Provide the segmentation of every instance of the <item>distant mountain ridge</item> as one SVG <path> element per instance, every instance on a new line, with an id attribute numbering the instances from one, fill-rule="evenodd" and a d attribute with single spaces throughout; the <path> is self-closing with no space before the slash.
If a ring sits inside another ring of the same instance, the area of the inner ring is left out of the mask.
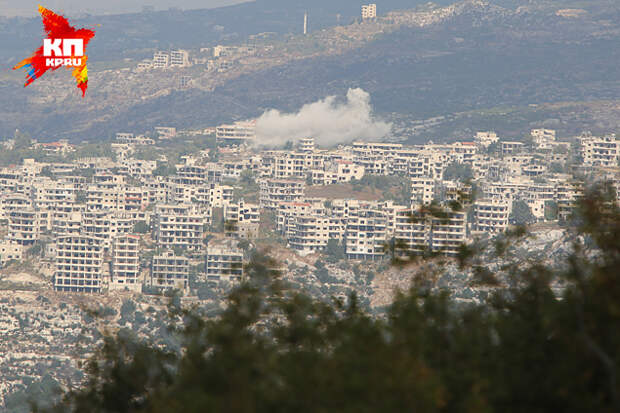
<path id="1" fill-rule="evenodd" d="M 97 38 L 89 48 L 92 60 L 116 60 L 126 57 L 150 56 L 153 49 L 208 47 L 218 43 L 244 42 L 249 35 L 265 32 L 274 32 L 279 34 L 300 33 L 302 29 L 304 12 L 309 12 L 309 30 L 317 30 L 336 25 L 349 23 L 355 18 L 360 18 L 362 1 L 294 0 L 259 0 L 213 9 L 183 10 L 172 10 L 99 16 L 91 16 L 74 19 L 78 26 L 97 28 Z M 0 18 L 0 60 L 5 61 L 18 59 L 39 41 L 42 31 L 40 18 Z M 400 9 L 410 8 L 427 2 L 424 0 L 385 0 L 379 3 L 379 13 Z M 435 0 L 439 4 L 449 4 L 451 0 Z"/>
<path id="2" fill-rule="evenodd" d="M 587 13 L 573 19 L 558 15 L 559 8 L 570 8 L 573 2 L 537 1 L 524 6 L 505 8 L 493 2 L 471 1 L 457 3 L 460 11 L 441 23 L 424 27 L 404 27 L 394 32 L 385 34 L 364 46 L 341 55 L 325 56 L 289 62 L 234 78 L 209 91 L 197 90 L 175 91 L 156 98 L 138 102 L 117 112 L 107 110 L 84 114 L 84 122 L 72 124 L 72 113 L 46 110 L 44 106 L 31 108 L 12 102 L 6 106 L 4 120 L 0 109 L 0 133 L 9 134 L 16 126 L 37 136 L 44 134 L 75 139 L 94 139 L 110 136 L 118 130 L 145 131 L 160 123 L 181 127 L 198 127 L 258 116 L 266 109 L 273 108 L 285 111 L 296 111 L 302 105 L 330 95 L 343 95 L 349 87 L 360 87 L 370 92 L 375 110 L 382 115 L 399 114 L 415 120 L 455 113 L 502 107 L 527 107 L 534 104 L 575 103 L 602 101 L 620 101 L 620 48 L 620 4 L 605 0 L 594 0 L 587 4 Z M 37 122 L 16 124 L 14 112 L 37 113 Z M 14 86 L 5 86 L 6 95 L 17 93 Z M 484 129 L 493 129 L 495 125 L 489 124 Z"/>

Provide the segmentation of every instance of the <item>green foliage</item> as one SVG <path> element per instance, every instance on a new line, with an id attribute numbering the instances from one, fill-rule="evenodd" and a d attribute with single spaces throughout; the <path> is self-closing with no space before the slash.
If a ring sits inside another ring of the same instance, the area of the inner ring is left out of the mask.
<path id="1" fill-rule="evenodd" d="M 90 143 L 79 145 L 76 151 L 70 155 L 69 159 L 75 159 L 97 157 L 107 157 L 116 160 L 116 155 L 111 146 L 111 142 L 107 142 L 98 142 Z"/>
<path id="2" fill-rule="evenodd" d="M 134 313 L 136 310 L 136 303 L 131 300 L 124 300 L 122 304 L 120 310 L 120 314 L 122 318 L 127 318 L 125 319 L 133 318 Z"/>
<path id="3" fill-rule="evenodd" d="M 6 412 L 15 413 L 28 413 L 32 411 L 33 405 L 41 409 L 50 408 L 59 401 L 62 391 L 60 384 L 47 373 L 40 380 L 28 384 L 26 389 L 15 392 L 6 396 L 4 400 Z"/>
<path id="4" fill-rule="evenodd" d="M 243 239 L 238 242 L 237 247 L 241 249 L 246 252 L 250 250 L 251 244 L 248 240 L 244 239 Z"/>
<path id="5" fill-rule="evenodd" d="M 341 260 L 345 259 L 345 251 L 344 246 L 339 241 L 334 239 L 329 239 L 324 252 L 326 256 L 325 259 L 328 263 L 335 263 Z"/>
<path id="6" fill-rule="evenodd" d="M 95 173 L 95 170 L 92 168 L 85 168 L 83 169 L 79 169 L 75 170 L 75 174 L 76 176 L 80 176 L 88 179 L 92 179 Z"/>
<path id="7" fill-rule="evenodd" d="M 549 172 L 556 173 L 564 173 L 565 170 L 561 163 L 556 162 L 554 162 L 550 164 L 548 168 Z"/>
<path id="8" fill-rule="evenodd" d="M 78 191 L 77 190 L 75 199 L 76 203 L 83 204 L 87 202 L 87 195 L 85 191 Z"/>
<path id="9" fill-rule="evenodd" d="M 511 223 L 518 225 L 525 225 L 533 223 L 537 220 L 532 213 L 530 208 L 526 202 L 522 200 L 513 200 L 512 210 L 509 217 Z"/>
<path id="10" fill-rule="evenodd" d="M 452 301 L 447 293 L 430 289 L 427 282 L 431 274 L 422 268 L 415 279 L 427 281 L 415 283 L 409 291 L 399 294 L 380 319 L 365 312 L 354 294 L 345 301 L 323 302 L 286 288 L 274 269 L 278 263 L 256 254 L 246 269 L 247 281 L 230 293 L 226 307 L 218 318 L 209 318 L 197 308 L 180 309 L 178 301 L 170 306 L 169 323 L 180 345 L 155 346 L 124 331 L 104 337 L 104 344 L 86 365 L 88 378 L 81 387 L 68 392 L 55 411 L 88 412 L 170 412 L 236 411 L 241 412 L 405 412 L 620 412 L 620 384 L 617 379 L 620 362 L 620 285 L 617 270 L 620 266 L 620 213 L 610 191 L 603 197 L 587 197 L 581 206 L 581 226 L 575 230 L 575 246 L 564 267 L 553 270 L 536 261 L 508 267 L 508 281 L 483 305 L 463 305 Z M 596 258 L 577 241 L 585 236 L 597 250 Z M 505 240 L 525 234 L 523 228 L 506 235 Z M 552 282 L 562 281 L 564 288 L 559 294 Z M 490 268 L 483 267 L 490 280 L 497 278 Z M 316 262 L 317 271 L 327 270 L 323 263 Z"/>
<path id="11" fill-rule="evenodd" d="M 545 216 L 545 220 L 549 221 L 558 219 L 558 206 L 556 202 L 554 201 L 546 201 L 545 204 L 545 210 L 544 212 Z"/>
<path id="12" fill-rule="evenodd" d="M 176 168 L 168 163 L 158 162 L 157 166 L 153 171 L 153 176 L 161 176 L 165 177 L 173 175 L 176 173 Z"/>
<path id="13" fill-rule="evenodd" d="M 470 181 L 473 177 L 473 172 L 471 166 L 472 165 L 455 162 L 452 162 L 445 168 L 443 176 L 445 180 L 457 180 L 463 182 Z"/>
<path id="14" fill-rule="evenodd" d="M 134 224 L 133 232 L 139 234 L 144 234 L 148 233 L 149 229 L 149 227 L 146 222 L 142 221 L 139 221 Z"/>

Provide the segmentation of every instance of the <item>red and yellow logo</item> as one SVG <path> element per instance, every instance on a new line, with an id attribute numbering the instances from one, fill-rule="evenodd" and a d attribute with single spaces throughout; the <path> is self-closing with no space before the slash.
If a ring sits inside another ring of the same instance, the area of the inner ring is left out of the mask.
<path id="1" fill-rule="evenodd" d="M 94 30 L 86 29 L 76 29 L 70 25 L 66 18 L 39 5 L 39 10 L 47 37 L 43 39 L 43 46 L 39 47 L 31 57 L 25 59 L 12 69 L 24 68 L 26 72 L 26 81 L 24 86 L 27 86 L 43 75 L 47 70 L 55 70 L 63 66 L 73 69 L 72 76 L 77 80 L 77 86 L 82 92 L 82 97 L 84 97 L 88 84 L 87 56 L 85 51 L 88 44 L 95 34 Z"/>

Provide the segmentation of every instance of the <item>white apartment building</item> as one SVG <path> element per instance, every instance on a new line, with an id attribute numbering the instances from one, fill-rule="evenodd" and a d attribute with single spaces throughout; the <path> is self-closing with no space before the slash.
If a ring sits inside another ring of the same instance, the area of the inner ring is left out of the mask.
<path id="1" fill-rule="evenodd" d="M 208 282 L 213 283 L 217 283 L 224 281 L 234 284 L 241 282 L 243 275 L 243 253 L 238 249 L 226 244 L 219 244 L 217 245 L 209 245 L 207 249 L 206 264 L 206 277 Z"/>
<path id="2" fill-rule="evenodd" d="M 5 168 L 0 169 L 0 190 L 2 194 L 13 192 L 24 192 L 20 191 L 21 187 L 22 175 L 17 169 Z"/>
<path id="3" fill-rule="evenodd" d="M 162 205 L 158 206 L 156 215 L 155 238 L 160 248 L 167 249 L 179 248 L 190 251 L 199 251 L 203 246 L 202 242 L 203 236 L 203 227 L 205 223 L 205 216 L 197 211 L 192 205 L 184 205 Z"/>
<path id="4" fill-rule="evenodd" d="M 277 207 L 277 230 L 287 239 L 292 238 L 296 223 L 295 218 L 299 216 L 316 215 L 325 215 L 325 209 L 322 203 L 311 202 L 305 201 L 307 202 L 280 202 Z"/>
<path id="5" fill-rule="evenodd" d="M 509 216 L 511 208 L 511 203 L 507 201 L 493 200 L 480 200 L 475 202 L 474 207 L 474 221 L 472 231 L 482 233 L 493 235 L 505 232 L 509 224 Z"/>
<path id="6" fill-rule="evenodd" d="M 126 174 L 130 176 L 138 179 L 147 177 L 152 175 L 153 171 L 157 168 L 157 161 L 142 160 L 131 158 L 121 160 L 121 165 L 120 172 Z"/>
<path id="7" fill-rule="evenodd" d="M 259 181 L 260 189 L 260 206 L 269 209 L 275 210 L 280 202 L 298 202 L 302 200 L 304 193 L 305 184 L 303 180 L 280 179 L 267 178 Z"/>
<path id="8" fill-rule="evenodd" d="M 7 220 L 11 212 L 17 210 L 21 210 L 28 209 L 32 208 L 32 200 L 27 196 L 23 194 L 17 193 L 5 193 L 0 196 L 0 219 Z"/>
<path id="9" fill-rule="evenodd" d="M 387 241 L 386 231 L 388 223 L 385 213 L 376 209 L 364 209 L 354 210 L 349 216 L 347 220 L 345 232 L 345 251 L 347 258 L 356 260 L 379 259 L 385 255 L 385 245 Z"/>
<path id="10" fill-rule="evenodd" d="M 97 211 L 87 211 L 82 216 L 82 224 L 81 231 L 82 233 L 98 240 L 105 251 L 109 250 L 113 239 L 119 235 L 131 233 L 133 231 L 134 221 L 130 214 L 121 212 Z"/>
<path id="11" fill-rule="evenodd" d="M 465 243 L 466 239 L 466 232 L 467 216 L 465 212 L 448 212 L 446 217 L 432 217 L 430 224 L 430 247 L 431 251 L 444 254 L 450 256 L 456 256 L 460 249 L 461 245 Z"/>
<path id="12" fill-rule="evenodd" d="M 426 205 L 430 204 L 435 197 L 435 180 L 430 178 L 420 177 L 411 178 L 411 194 L 412 192 L 411 201 L 412 205 Z"/>
<path id="13" fill-rule="evenodd" d="M 242 121 L 231 124 L 220 125 L 216 129 L 216 141 L 218 144 L 231 145 L 249 144 L 253 143 L 256 138 L 256 121 Z"/>
<path id="14" fill-rule="evenodd" d="M 488 131 L 484 132 L 477 132 L 475 137 L 474 140 L 477 145 L 485 148 L 489 146 L 494 143 L 498 142 L 499 138 L 497 134 L 493 131 Z"/>
<path id="15" fill-rule="evenodd" d="M 274 156 L 273 171 L 273 177 L 279 179 L 293 178 L 296 179 L 303 179 L 306 177 L 308 170 L 312 168 L 313 164 L 313 157 L 312 153 L 302 152 L 288 152 L 284 151 Z"/>
<path id="16" fill-rule="evenodd" d="M 588 136 L 580 138 L 581 148 L 581 153 L 584 165 L 591 166 L 601 166 L 603 167 L 618 166 L 618 162 L 620 155 L 620 143 L 614 134 L 604 137 L 598 137 Z"/>
<path id="17" fill-rule="evenodd" d="M 224 214 L 225 230 L 228 235 L 235 235 L 243 239 L 257 238 L 260 222 L 260 210 L 258 205 L 245 202 L 243 199 L 238 202 L 233 202 L 225 204 L 223 214 Z"/>
<path id="18" fill-rule="evenodd" d="M 134 133 L 126 133 L 120 132 L 115 134 L 116 140 L 120 143 L 132 144 L 137 145 L 154 145 L 155 141 L 142 135 L 134 136 Z"/>
<path id="19" fill-rule="evenodd" d="M 215 164 L 209 163 L 205 165 L 197 165 L 192 162 L 189 162 L 184 165 L 177 165 L 177 174 L 173 178 L 173 182 L 177 184 L 192 185 L 201 185 L 207 183 L 217 183 L 221 181 L 222 175 L 222 169 Z"/>
<path id="20" fill-rule="evenodd" d="M 185 50 L 180 49 L 174 50 L 170 52 L 169 67 L 186 67 L 190 66 L 189 56 L 189 52 Z"/>
<path id="21" fill-rule="evenodd" d="M 363 165 L 358 165 L 348 160 L 337 160 L 327 164 L 325 168 L 321 170 L 311 170 L 312 178 L 312 183 L 315 185 L 325 185 L 336 184 L 345 182 L 349 182 L 353 179 L 359 179 L 363 178 L 365 169 Z"/>
<path id="22" fill-rule="evenodd" d="M 163 126 L 155 126 L 154 130 L 156 134 L 159 139 L 171 139 L 175 137 L 177 132 L 175 127 Z"/>
<path id="23" fill-rule="evenodd" d="M 409 210 L 400 210 L 396 218 L 395 231 L 394 237 L 398 244 L 403 246 L 395 253 L 402 257 L 428 252 L 440 253 L 449 256 L 456 256 L 462 244 L 466 243 L 466 226 L 467 218 L 465 212 L 446 212 L 445 216 L 438 217 Z"/>
<path id="24" fill-rule="evenodd" d="M 77 190 L 75 185 L 71 183 L 54 181 L 46 177 L 37 177 L 32 181 L 31 197 L 34 201 L 37 207 L 43 209 L 49 209 L 54 207 L 57 205 L 63 205 L 67 203 L 72 203 L 75 199 Z"/>
<path id="25" fill-rule="evenodd" d="M 521 142 L 509 141 L 502 141 L 501 144 L 502 156 L 511 155 L 522 152 L 525 145 Z"/>
<path id="26" fill-rule="evenodd" d="M 293 222 L 289 223 L 290 227 L 288 240 L 291 249 L 295 250 L 302 255 L 304 255 L 324 250 L 327 244 L 330 239 L 341 240 L 344 233 L 344 226 L 339 219 L 325 216 L 309 215 L 301 215 L 294 217 Z"/>
<path id="27" fill-rule="evenodd" d="M 8 240 L 14 243 L 24 246 L 32 246 L 39 238 L 41 233 L 48 228 L 49 212 L 45 211 L 36 210 L 32 208 L 26 209 L 14 210 L 9 213 L 8 220 Z"/>
<path id="28" fill-rule="evenodd" d="M 169 289 L 170 288 L 185 290 L 188 288 L 189 278 L 189 261 L 187 257 L 174 255 L 174 253 L 167 251 L 160 255 L 154 256 L 152 260 L 151 275 L 151 285 L 157 287 Z"/>
<path id="29" fill-rule="evenodd" d="M 208 200 L 211 207 L 221 208 L 233 201 L 234 192 L 234 188 L 226 185 L 210 184 L 208 188 Z"/>
<path id="30" fill-rule="evenodd" d="M 361 11 L 362 17 L 362 19 L 366 20 L 367 19 L 375 19 L 377 15 L 377 9 L 376 4 L 369 4 L 367 5 L 362 5 Z"/>
<path id="31" fill-rule="evenodd" d="M 442 179 L 444 169 L 448 162 L 448 157 L 445 153 L 441 153 L 438 151 L 425 150 L 409 160 L 408 170 L 408 175 L 413 178 L 427 178 Z"/>
<path id="32" fill-rule="evenodd" d="M 155 51 L 153 58 L 152 67 L 156 69 L 164 69 L 168 67 L 170 62 L 170 57 L 169 53 L 162 51 L 157 51 L 156 53 Z"/>
<path id="33" fill-rule="evenodd" d="M 301 152 L 309 152 L 311 153 L 315 151 L 316 147 L 315 143 L 314 138 L 309 137 L 307 138 L 301 138 L 298 143 L 298 150 Z"/>
<path id="34" fill-rule="evenodd" d="M 56 271 L 54 277 L 54 287 L 55 291 L 64 292 L 81 292 L 92 293 L 101 291 L 103 264 L 103 248 L 99 240 L 92 237 L 73 235 L 58 238 L 56 244 Z"/>
<path id="35" fill-rule="evenodd" d="M 22 260 L 24 247 L 20 244 L 14 243 L 8 240 L 0 241 L 0 266 L 6 265 L 9 261 L 16 260 Z"/>
<path id="36" fill-rule="evenodd" d="M 64 209 L 56 211 L 53 211 L 52 222 L 52 233 L 54 236 L 73 235 L 80 235 L 82 228 L 82 219 L 83 213 L 80 209 L 80 205 L 72 205 L 73 208 Z"/>
<path id="37" fill-rule="evenodd" d="M 446 163 L 451 162 L 465 163 L 470 164 L 472 163 L 477 152 L 477 148 L 474 142 L 457 142 L 450 144 L 433 144 L 432 142 L 423 146 L 423 152 L 438 155 L 442 162 Z"/>
<path id="38" fill-rule="evenodd" d="M 551 149 L 553 144 L 555 143 L 556 137 L 556 131 L 551 129 L 532 129 L 530 133 L 533 142 L 535 146 L 539 149 Z"/>
<path id="39" fill-rule="evenodd" d="M 140 237 L 132 234 L 123 234 L 115 237 L 113 241 L 111 264 L 111 278 L 109 287 L 112 290 L 126 289 L 140 293 L 142 285 L 139 280 L 140 271 L 139 256 L 139 243 Z"/>

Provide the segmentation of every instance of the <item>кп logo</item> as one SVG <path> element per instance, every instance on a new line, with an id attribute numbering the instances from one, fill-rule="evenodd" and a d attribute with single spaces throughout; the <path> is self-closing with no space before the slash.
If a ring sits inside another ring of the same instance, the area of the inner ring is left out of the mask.
<path id="1" fill-rule="evenodd" d="M 67 19 L 39 5 L 39 11 L 42 17 L 44 29 L 48 36 L 43 41 L 43 46 L 38 48 L 33 55 L 16 65 L 13 69 L 26 68 L 26 87 L 48 70 L 55 70 L 63 66 L 73 68 L 72 76 L 76 78 L 77 86 L 82 92 L 83 98 L 88 85 L 88 72 L 86 64 L 88 58 L 84 53 L 89 42 L 95 35 L 94 30 L 84 29 L 77 30 L 68 23 Z"/>

